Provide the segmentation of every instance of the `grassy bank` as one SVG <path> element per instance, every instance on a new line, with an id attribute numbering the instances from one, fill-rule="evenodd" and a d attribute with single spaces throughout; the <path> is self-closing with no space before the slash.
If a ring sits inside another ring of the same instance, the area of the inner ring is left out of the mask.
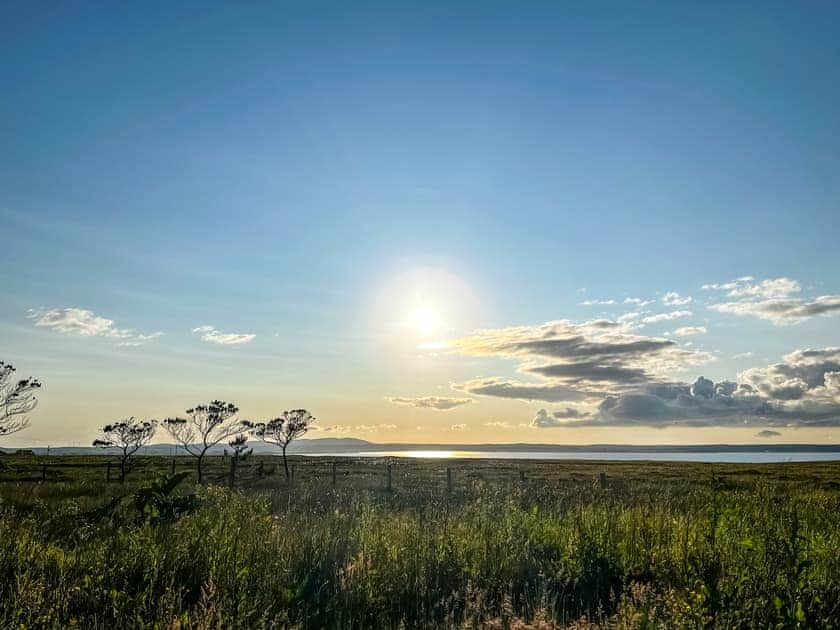
<path id="1" fill-rule="evenodd" d="M 639 627 L 836 627 L 840 621 L 840 483 L 840 464 L 712 465 L 701 464 L 399 460 L 392 462 L 390 493 L 385 461 L 342 460 L 333 476 L 332 460 L 295 459 L 295 483 L 290 490 L 271 458 L 250 460 L 230 486 L 228 462 L 214 458 L 209 477 L 217 482 L 195 488 L 186 459 L 175 460 L 176 477 L 184 477 L 172 492 L 151 480 L 171 473 L 172 459 L 142 459 L 125 484 L 107 483 L 103 458 L 3 457 L 0 478 L 0 626 L 5 627 L 338 627 L 548 627 L 556 625 Z M 599 473 L 607 473 L 607 488 L 602 488 Z"/>

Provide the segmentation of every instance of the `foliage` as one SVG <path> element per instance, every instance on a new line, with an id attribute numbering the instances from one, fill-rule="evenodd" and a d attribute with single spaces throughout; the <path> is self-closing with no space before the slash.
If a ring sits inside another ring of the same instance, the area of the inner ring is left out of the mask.
<path id="1" fill-rule="evenodd" d="M 37 404 L 34 392 L 42 387 L 40 381 L 31 377 L 23 379 L 15 380 L 14 375 L 16 368 L 10 363 L 0 360 L 0 436 L 8 435 L 22 430 L 28 426 L 29 422 L 27 414 L 33 410 Z"/>
<path id="2" fill-rule="evenodd" d="M 173 521 L 191 512 L 195 509 L 197 503 L 195 494 L 178 496 L 173 494 L 178 485 L 187 477 L 189 473 L 183 472 L 172 475 L 162 475 L 147 485 L 138 489 L 134 496 L 134 505 L 140 518 L 157 524 L 168 521 Z"/>
<path id="3" fill-rule="evenodd" d="M 286 480 L 290 482 L 290 474 L 287 457 L 287 448 L 291 442 L 307 433 L 310 426 L 315 420 L 311 413 L 304 409 L 285 411 L 278 417 L 262 423 L 246 423 L 246 427 L 257 437 L 265 442 L 281 447 Z"/>
<path id="4" fill-rule="evenodd" d="M 133 417 L 129 417 L 125 420 L 106 425 L 102 430 L 103 438 L 94 440 L 93 446 L 104 448 L 117 448 L 121 450 L 120 469 L 120 480 L 124 481 L 129 468 L 130 458 L 141 448 L 150 442 L 155 433 L 157 424 L 155 420 L 143 421 Z"/>
<path id="5" fill-rule="evenodd" d="M 244 430 L 245 423 L 233 418 L 240 410 L 234 404 L 216 400 L 205 404 L 201 404 L 186 410 L 186 418 L 167 418 L 164 422 L 164 426 L 173 438 L 191 455 L 196 458 L 196 466 L 199 484 L 203 478 L 203 463 L 208 451 L 219 443 L 240 433 Z"/>
<path id="6" fill-rule="evenodd" d="M 23 480 L 0 485 L 0 627 L 321 628 L 550 628 L 837 628 L 840 621 L 840 530 L 835 524 L 840 503 L 839 464 L 723 467 L 712 485 L 708 467 L 694 465 L 613 464 L 609 469 L 610 488 L 601 490 L 596 478 L 601 464 L 457 462 L 455 491 L 446 493 L 439 463 L 397 461 L 393 493 L 366 482 L 381 463 L 343 462 L 342 484 L 333 490 L 329 478 L 330 462 L 300 463 L 302 479 L 293 487 L 267 484 L 230 489 L 205 484 L 190 498 L 186 473 L 157 479 L 135 491 L 133 504 L 116 507 L 108 485 L 73 471 L 62 481 L 43 483 Z M 142 458 L 148 470 L 166 469 L 170 460 Z M 520 482 L 515 466 L 526 467 L 528 482 Z M 121 509 L 131 511 L 118 519 L 107 515 Z M 221 457 L 207 463 L 222 470 Z"/>

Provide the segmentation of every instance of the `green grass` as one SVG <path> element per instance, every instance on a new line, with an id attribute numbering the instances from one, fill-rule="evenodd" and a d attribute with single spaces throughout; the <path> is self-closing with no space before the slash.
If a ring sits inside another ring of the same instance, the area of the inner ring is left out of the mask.
<path id="1" fill-rule="evenodd" d="M 171 458 L 141 458 L 125 484 L 105 482 L 105 458 L 3 456 L 0 465 L 0 627 L 169 628 L 263 627 L 340 628 L 490 627 L 658 627 L 783 628 L 840 627 L 840 463 L 745 465 L 641 463 L 392 460 L 392 492 L 386 492 L 386 463 L 378 459 L 339 460 L 334 488 L 330 460 L 296 457 L 294 486 L 287 487 L 276 458 L 252 458 L 240 470 L 234 488 L 229 487 L 227 462 L 212 457 L 207 476 L 214 482 L 195 489 L 191 472 L 173 495 L 198 494 L 194 507 L 162 492 L 136 494 L 158 475 L 171 472 Z M 189 472 L 192 460 L 178 457 L 175 469 Z M 453 491 L 447 493 L 446 466 L 452 469 Z M 600 488 L 598 474 L 608 474 L 608 488 Z"/>

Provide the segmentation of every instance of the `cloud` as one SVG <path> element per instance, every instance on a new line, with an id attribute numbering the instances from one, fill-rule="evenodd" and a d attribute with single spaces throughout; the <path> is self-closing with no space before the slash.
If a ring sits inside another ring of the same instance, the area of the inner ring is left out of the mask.
<path id="1" fill-rule="evenodd" d="M 474 379 L 465 383 L 452 385 L 455 390 L 477 395 L 532 401 L 555 402 L 580 400 L 586 397 L 585 393 L 573 389 L 567 386 L 558 384 L 533 384 L 510 381 L 497 378 Z"/>
<path id="2" fill-rule="evenodd" d="M 517 327 L 478 331 L 472 335 L 451 341 L 450 348 L 463 354 L 508 358 L 519 362 L 521 372 L 541 377 L 542 382 L 523 382 L 501 377 L 485 377 L 454 385 L 453 389 L 475 395 L 553 403 L 593 400 L 662 380 L 664 372 L 679 371 L 714 359 L 708 353 L 681 347 L 673 340 L 632 334 L 627 325 L 619 321 L 593 320 L 578 324 L 563 320 L 530 327 Z"/>
<path id="3" fill-rule="evenodd" d="M 828 315 L 840 313 L 840 295 L 823 295 L 810 300 L 796 298 L 775 298 L 760 300 L 747 300 L 714 304 L 710 305 L 709 308 L 718 312 L 734 314 L 740 316 L 751 316 L 777 324 L 796 323 L 817 315 Z"/>
<path id="4" fill-rule="evenodd" d="M 589 305 L 587 306 L 596 305 L 612 305 L 616 304 L 616 301 L 612 299 L 605 299 L 603 300 L 587 300 L 581 303 L 584 305 Z"/>
<path id="5" fill-rule="evenodd" d="M 546 428 L 557 427 L 562 423 L 549 414 L 545 409 L 539 409 L 531 422 L 531 426 L 537 428 Z"/>
<path id="6" fill-rule="evenodd" d="M 679 310 L 675 311 L 648 316 L 641 319 L 642 324 L 656 323 L 664 321 L 670 321 L 672 320 L 691 316 L 693 313 L 687 310 Z"/>
<path id="7" fill-rule="evenodd" d="M 748 352 L 739 353 L 732 356 L 732 359 L 740 359 L 751 358 L 754 354 L 754 353 L 750 351 L 746 351 Z"/>
<path id="8" fill-rule="evenodd" d="M 701 334 L 707 334 L 707 329 L 703 326 L 687 326 L 683 327 L 680 327 L 674 330 L 674 335 L 681 336 L 691 336 Z"/>
<path id="9" fill-rule="evenodd" d="M 840 295 L 825 295 L 812 298 L 804 298 L 793 295 L 801 292 L 801 285 L 796 281 L 785 277 L 763 280 L 758 282 L 750 275 L 728 283 L 703 285 L 706 290 L 726 291 L 726 296 L 735 300 L 711 304 L 709 308 L 718 312 L 758 318 L 777 324 L 786 324 L 797 323 L 818 315 L 831 315 L 840 313 Z"/>
<path id="10" fill-rule="evenodd" d="M 672 306 L 684 306 L 689 304 L 693 302 L 693 298 L 690 296 L 682 296 L 676 292 L 668 292 L 663 296 L 662 301 L 665 305 Z"/>
<path id="11" fill-rule="evenodd" d="M 32 309 L 27 313 L 27 317 L 34 320 L 35 326 L 50 328 L 60 333 L 85 337 L 101 337 L 116 340 L 118 346 L 139 346 L 159 337 L 164 333 L 159 332 L 144 334 L 131 329 L 121 329 L 114 326 L 113 320 L 98 316 L 89 310 L 72 307 L 51 309 Z"/>
<path id="12" fill-rule="evenodd" d="M 633 298 L 629 297 L 624 299 L 623 304 L 631 304 L 639 307 L 643 307 L 653 303 L 655 300 L 645 300 L 641 298 Z"/>
<path id="13" fill-rule="evenodd" d="M 502 421 L 493 421 L 484 423 L 484 426 L 495 428 L 509 429 L 514 428 L 510 423 Z"/>
<path id="14" fill-rule="evenodd" d="M 472 402 L 472 398 L 459 398 L 430 396 L 424 397 L 388 397 L 387 400 L 394 404 L 403 405 L 407 405 L 419 408 L 429 408 L 439 410 L 448 410 L 460 406 L 468 404 Z"/>
<path id="15" fill-rule="evenodd" d="M 592 381 L 627 382 L 641 382 L 649 379 L 645 369 L 627 367 L 620 365 L 607 365 L 592 361 L 582 361 L 573 363 L 552 364 L 526 368 L 528 372 L 538 374 L 547 378 L 562 378 L 568 381 L 575 381 L 579 382 Z"/>
<path id="16" fill-rule="evenodd" d="M 756 437 L 761 438 L 771 438 L 778 437 L 782 435 L 780 432 L 772 430 L 763 430 L 756 433 Z"/>
<path id="17" fill-rule="evenodd" d="M 323 432 L 341 433 L 342 434 L 356 432 L 376 432 L 382 430 L 393 430 L 397 428 L 396 424 L 379 423 L 381 424 L 359 425 L 341 425 L 323 426 L 317 429 Z"/>
<path id="18" fill-rule="evenodd" d="M 840 348 L 797 350 L 785 356 L 784 361 L 762 368 L 753 368 L 739 374 L 738 382 L 726 381 L 715 383 L 701 376 L 690 385 L 683 383 L 648 385 L 640 389 L 615 396 L 607 396 L 599 406 L 598 412 L 593 418 L 574 423 L 574 426 L 696 426 L 840 427 Z"/>
<path id="19" fill-rule="evenodd" d="M 702 285 L 704 290 L 726 291 L 729 297 L 771 299 L 784 298 L 801 291 L 801 286 L 797 281 L 783 277 L 756 282 L 753 276 L 745 276 L 727 283 L 718 283 Z"/>
<path id="20" fill-rule="evenodd" d="M 590 415 L 568 406 L 565 410 L 550 413 L 545 409 L 539 409 L 531 422 L 529 426 L 533 428 L 557 428 L 571 425 L 569 421 L 588 417 Z"/>
<path id="21" fill-rule="evenodd" d="M 203 325 L 192 329 L 192 332 L 201 335 L 201 340 L 210 343 L 221 345 L 238 345 L 251 342 L 256 336 L 255 334 L 241 333 L 223 333 L 211 326 L 207 325 Z"/>
<path id="22" fill-rule="evenodd" d="M 454 424 L 450 426 L 450 430 L 455 431 L 459 431 L 467 429 L 467 424 L 461 423 L 459 424 Z"/>

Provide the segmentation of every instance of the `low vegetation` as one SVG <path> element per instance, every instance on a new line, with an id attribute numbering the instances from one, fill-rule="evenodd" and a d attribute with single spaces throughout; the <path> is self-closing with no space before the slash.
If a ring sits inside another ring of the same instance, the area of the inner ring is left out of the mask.
<path id="1" fill-rule="evenodd" d="M 291 483 L 287 483 L 281 459 L 255 455 L 237 461 L 236 486 L 230 488 L 230 458 L 207 456 L 202 486 L 190 458 L 137 457 L 124 483 L 106 483 L 103 457 L 1 457 L 0 484 L 0 627 L 317 628 L 509 627 L 724 628 L 828 628 L 840 625 L 840 483 L 840 463 L 753 465 L 487 461 L 347 460 L 289 457 Z M 391 466 L 392 490 L 387 492 L 387 466 Z"/>

